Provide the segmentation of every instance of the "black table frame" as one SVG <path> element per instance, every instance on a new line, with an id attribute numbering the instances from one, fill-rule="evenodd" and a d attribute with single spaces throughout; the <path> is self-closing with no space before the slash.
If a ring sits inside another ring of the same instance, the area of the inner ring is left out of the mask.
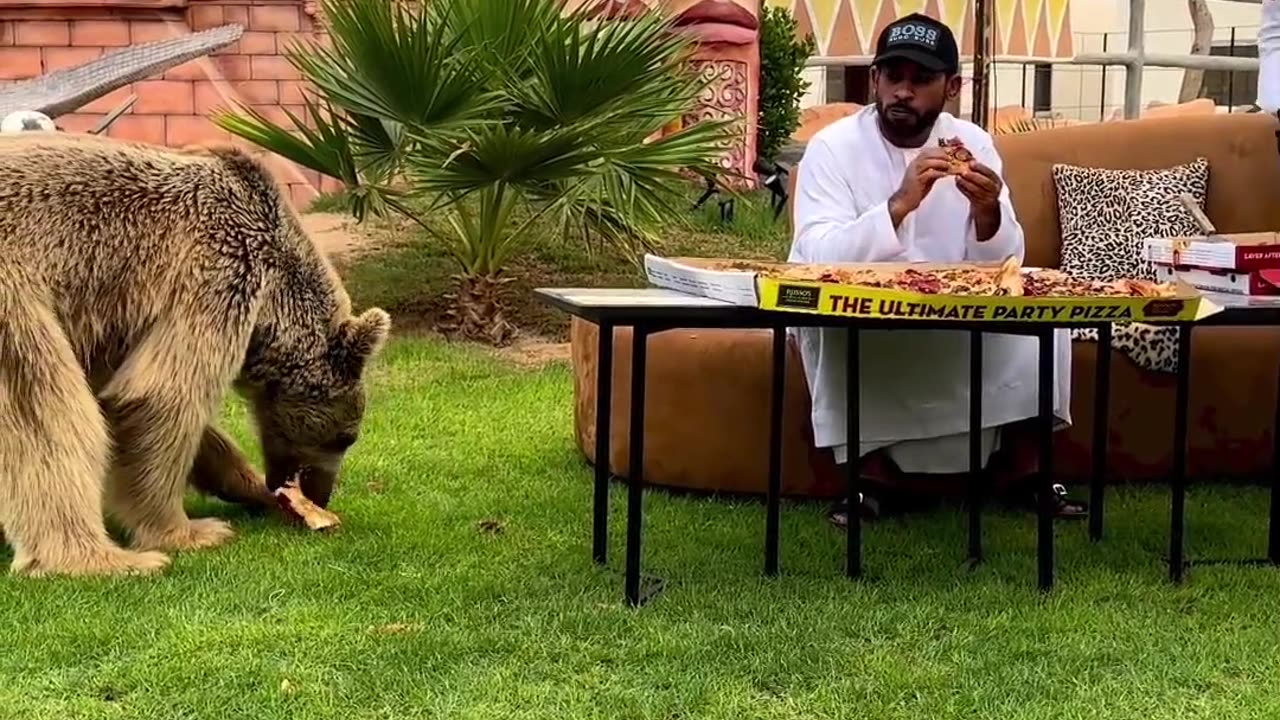
<path id="1" fill-rule="evenodd" d="M 1054 586 L 1053 448 L 1055 357 L 1054 331 L 1065 328 L 1094 328 L 1098 331 L 1091 451 L 1089 538 L 1097 543 L 1103 537 L 1106 461 L 1109 426 L 1112 324 L 1068 324 L 869 319 L 766 311 L 743 306 L 651 307 L 582 306 L 566 301 L 552 292 L 537 290 L 543 301 L 596 324 L 598 333 L 592 558 L 600 566 L 607 563 L 609 482 L 613 479 L 609 454 L 613 383 L 613 337 L 616 327 L 632 328 L 625 574 L 625 601 L 638 607 L 662 590 L 661 580 L 642 588 L 640 563 L 643 513 L 643 458 L 648 336 L 675 329 L 766 329 L 772 332 L 771 387 L 768 485 L 766 494 L 765 575 L 779 574 L 782 449 L 782 421 L 785 387 L 788 327 L 843 327 L 848 334 L 847 438 L 860 437 L 858 343 L 861 330 L 967 330 L 971 333 L 970 388 L 982 388 L 982 334 L 1030 335 L 1039 338 L 1038 393 L 1037 569 L 1039 589 L 1046 591 Z M 1176 381 L 1168 564 L 1171 581 L 1181 583 L 1188 565 L 1184 553 L 1188 405 L 1192 333 L 1196 326 L 1280 326 L 1280 309 L 1226 309 L 1199 322 L 1171 324 L 1179 329 Z M 981 516 L 984 498 L 981 452 L 982 391 L 970 392 L 970 468 L 968 494 L 968 559 L 973 565 L 982 562 Z M 850 508 L 847 534 L 846 575 L 854 579 L 862 576 L 862 531 L 858 503 L 861 460 L 854 440 L 850 440 L 846 479 Z M 1272 475 L 1267 558 L 1244 562 L 1280 564 L 1280 479 Z M 1280 432 L 1273 430 L 1273 466 L 1280 470 Z M 1280 430 L 1280 396 L 1276 397 L 1276 428 Z"/>

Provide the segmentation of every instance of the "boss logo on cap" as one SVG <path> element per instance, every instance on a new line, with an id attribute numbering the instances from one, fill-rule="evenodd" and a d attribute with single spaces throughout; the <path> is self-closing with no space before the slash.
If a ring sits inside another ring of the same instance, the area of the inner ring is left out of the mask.
<path id="1" fill-rule="evenodd" d="M 925 45 L 932 49 L 936 49 L 940 35 L 937 30 L 920 24 L 912 23 L 907 23 L 892 28 L 887 42 L 891 44 L 901 42 L 911 42 Z"/>

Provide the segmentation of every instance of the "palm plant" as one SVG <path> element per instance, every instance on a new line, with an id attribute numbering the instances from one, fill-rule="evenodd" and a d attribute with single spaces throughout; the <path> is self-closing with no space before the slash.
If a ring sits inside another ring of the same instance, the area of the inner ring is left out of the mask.
<path id="1" fill-rule="evenodd" d="M 999 135 L 1008 134 L 1021 134 L 1059 127 L 1064 127 L 1070 124 L 1069 122 L 1055 117 L 1037 117 L 1033 116 L 1014 118 L 997 124 L 993 130 L 993 134 Z"/>
<path id="2" fill-rule="evenodd" d="M 394 211 L 410 218 L 447 249 L 459 269 L 448 330 L 500 344 L 510 339 L 514 330 L 501 314 L 504 271 L 514 256 L 535 240 L 538 225 L 612 244 L 632 258 L 653 245 L 657 226 L 680 219 L 690 174 L 723 174 L 717 162 L 731 136 L 730 123 L 708 120 L 659 137 L 661 129 L 693 108 L 705 82 L 687 67 L 693 46 L 658 13 L 629 21 L 594 22 L 582 11 L 565 12 L 559 0 L 439 0 L 410 4 L 380 0 L 322 0 L 331 42 L 293 44 L 287 56 L 314 88 L 317 99 L 307 98 L 305 118 L 290 117 L 297 129 L 285 130 L 249 107 L 216 116 L 219 126 L 269 151 L 344 182 L 357 220 Z"/>

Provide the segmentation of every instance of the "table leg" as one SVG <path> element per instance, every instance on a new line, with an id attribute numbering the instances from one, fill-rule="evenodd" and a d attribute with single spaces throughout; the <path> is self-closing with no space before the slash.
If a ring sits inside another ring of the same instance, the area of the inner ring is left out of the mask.
<path id="1" fill-rule="evenodd" d="M 1192 325 L 1186 324 L 1179 326 L 1176 391 L 1175 399 L 1173 463 L 1171 483 L 1171 516 L 1169 566 L 1170 578 L 1175 584 L 1182 581 L 1184 570 L 1184 539 L 1188 419 Z"/>
<path id="2" fill-rule="evenodd" d="M 1275 422 L 1273 426 L 1273 457 L 1270 510 L 1268 538 L 1268 560 L 1273 564 L 1280 564 L 1280 380 L 1278 380 L 1278 393 L 1276 401 Z"/>
<path id="3" fill-rule="evenodd" d="M 1054 583 L 1054 571 L 1053 462 L 1053 397 L 1055 385 L 1055 333 L 1053 327 L 1039 332 L 1039 358 L 1038 379 L 1039 409 L 1038 417 L 1040 446 L 1039 455 L 1038 552 L 1038 564 L 1039 586 L 1041 590 L 1050 590 Z"/>
<path id="4" fill-rule="evenodd" d="M 1095 376 L 1095 389 L 1092 449 L 1092 472 L 1090 489 L 1089 536 L 1092 541 L 1100 541 L 1103 535 L 1105 479 L 1109 426 L 1109 409 L 1112 351 L 1112 325 L 1108 322 L 1098 327 L 1098 337 Z"/>
<path id="5" fill-rule="evenodd" d="M 846 575 L 851 578 L 861 577 L 862 572 L 860 480 L 861 463 L 860 440 L 860 363 L 859 330 L 855 327 L 849 327 L 847 333 L 848 360 L 846 370 L 847 398 L 846 431 L 847 458 L 846 471 L 848 509 Z"/>
<path id="6" fill-rule="evenodd" d="M 983 558 L 981 534 L 981 514 L 983 502 L 983 485 L 984 479 L 982 462 L 983 368 L 983 334 L 979 331 L 970 331 L 970 375 L 969 452 L 970 464 L 968 481 L 969 485 L 969 548 L 968 553 L 971 566 L 981 562 Z"/>
<path id="7" fill-rule="evenodd" d="M 782 462 L 782 431 L 787 352 L 787 333 L 785 327 L 774 327 L 773 334 L 771 372 L 771 399 L 769 441 L 769 468 L 766 516 L 766 543 L 765 574 L 774 577 L 779 571 L 781 466 Z"/>
<path id="8" fill-rule="evenodd" d="M 595 448 L 593 512 L 593 561 L 603 566 L 607 562 L 608 510 L 609 485 L 611 478 L 610 445 L 612 397 L 613 353 L 613 325 L 603 321 L 599 326 L 597 361 Z"/>
<path id="9" fill-rule="evenodd" d="M 633 607 L 642 604 L 640 577 L 642 523 L 644 431 L 648 328 L 638 324 L 633 330 L 631 377 L 629 444 L 630 451 L 627 514 L 625 589 L 627 603 Z"/>

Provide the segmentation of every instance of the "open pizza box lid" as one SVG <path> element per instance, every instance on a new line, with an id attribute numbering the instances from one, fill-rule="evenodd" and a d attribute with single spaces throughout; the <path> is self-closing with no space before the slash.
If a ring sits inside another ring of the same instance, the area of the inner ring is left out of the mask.
<path id="1" fill-rule="evenodd" d="M 652 285 L 693 295 L 707 297 L 742 306 L 757 307 L 759 300 L 756 279 L 756 273 L 744 270 L 738 271 L 724 271 L 708 269 L 714 263 L 736 261 L 729 259 L 701 258 L 666 258 L 646 253 L 644 260 L 646 275 Z"/>

